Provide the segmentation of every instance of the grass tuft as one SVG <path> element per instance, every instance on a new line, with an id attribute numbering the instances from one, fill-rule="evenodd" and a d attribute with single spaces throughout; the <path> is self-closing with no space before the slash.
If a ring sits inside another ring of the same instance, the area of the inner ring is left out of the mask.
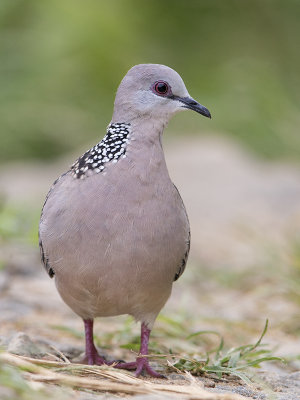
<path id="1" fill-rule="evenodd" d="M 178 357 L 174 356 L 175 362 L 168 364 L 180 371 L 189 372 L 195 375 L 208 374 L 214 373 L 220 379 L 225 375 L 234 376 L 238 377 L 248 384 L 251 383 L 250 373 L 249 376 L 245 371 L 250 371 L 250 368 L 259 368 L 263 362 L 276 361 L 284 362 L 285 361 L 281 358 L 273 356 L 271 350 L 261 343 L 268 329 L 268 321 L 267 319 L 264 328 L 259 338 L 256 343 L 244 345 L 226 350 L 223 337 L 218 332 L 212 331 L 200 331 L 189 335 L 187 339 L 190 339 L 203 334 L 210 334 L 217 335 L 220 340 L 218 347 L 206 353 L 206 358 L 202 359 L 186 357 Z"/>

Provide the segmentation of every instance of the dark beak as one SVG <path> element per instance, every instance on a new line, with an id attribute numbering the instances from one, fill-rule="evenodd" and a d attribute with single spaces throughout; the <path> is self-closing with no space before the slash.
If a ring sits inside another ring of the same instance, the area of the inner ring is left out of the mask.
<path id="1" fill-rule="evenodd" d="M 202 105 L 200 104 L 192 98 L 190 97 L 184 97 L 174 96 L 173 94 L 172 99 L 182 102 L 180 103 L 183 103 L 182 107 L 189 109 L 190 109 L 199 113 L 206 117 L 211 118 L 211 115 L 208 109 Z"/>

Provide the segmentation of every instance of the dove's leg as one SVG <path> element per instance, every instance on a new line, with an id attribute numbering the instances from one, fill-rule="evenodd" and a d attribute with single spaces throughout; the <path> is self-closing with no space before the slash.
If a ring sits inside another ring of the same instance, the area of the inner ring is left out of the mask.
<path id="1" fill-rule="evenodd" d="M 86 355 L 82 362 L 87 364 L 92 365 L 96 364 L 97 365 L 109 364 L 104 357 L 100 356 L 94 344 L 93 335 L 93 320 L 84 320 L 85 333 Z"/>
<path id="2" fill-rule="evenodd" d="M 146 372 L 148 374 L 153 377 L 160 378 L 165 378 L 164 376 L 156 372 L 150 365 L 147 357 L 142 357 L 148 355 L 148 346 L 150 334 L 150 330 L 145 323 L 142 323 L 141 328 L 141 342 L 139 354 L 135 362 L 125 363 L 119 363 L 114 367 L 131 370 L 136 370 L 135 375 L 138 377 L 142 372 Z"/>

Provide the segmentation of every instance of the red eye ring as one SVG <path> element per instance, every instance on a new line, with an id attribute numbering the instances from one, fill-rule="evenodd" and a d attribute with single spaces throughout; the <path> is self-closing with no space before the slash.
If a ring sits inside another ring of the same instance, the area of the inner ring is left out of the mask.
<path id="1" fill-rule="evenodd" d="M 158 81 L 154 83 L 154 90 L 156 93 L 157 94 L 162 96 L 167 94 L 169 91 L 169 84 L 164 81 Z"/>

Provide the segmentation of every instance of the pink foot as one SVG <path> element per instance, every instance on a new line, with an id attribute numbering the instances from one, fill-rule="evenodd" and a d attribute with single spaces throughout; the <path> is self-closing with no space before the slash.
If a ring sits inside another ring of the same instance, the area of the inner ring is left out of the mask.
<path id="1" fill-rule="evenodd" d="M 116 368 L 131 370 L 135 370 L 136 377 L 140 376 L 144 372 L 153 377 L 158 378 L 166 378 L 165 376 L 157 372 L 150 366 L 148 358 L 142 356 L 148 355 L 148 345 L 150 333 L 150 329 L 146 325 L 145 323 L 142 323 L 141 328 L 141 342 L 140 353 L 135 362 L 125 363 L 121 362 L 115 365 L 115 369 Z"/>
<path id="2" fill-rule="evenodd" d="M 135 362 L 123 363 L 119 363 L 114 366 L 116 368 L 130 370 L 135 370 L 135 376 L 138 377 L 144 372 L 145 372 L 149 375 L 156 378 L 166 378 L 165 376 L 157 372 L 151 367 L 147 358 L 138 357 L 136 361 Z"/>
<path id="3" fill-rule="evenodd" d="M 85 357 L 79 362 L 83 364 L 94 365 L 105 365 L 103 364 L 109 365 L 111 364 L 105 358 L 100 356 L 97 351 L 96 351 L 91 354 L 85 356 Z"/>
<path id="4" fill-rule="evenodd" d="M 93 352 L 93 354 L 88 356 L 86 355 L 80 362 L 81 364 L 94 365 L 100 365 L 98 366 L 104 365 L 108 365 L 108 366 L 117 364 L 121 363 L 125 363 L 124 362 L 123 360 L 117 360 L 109 361 L 104 357 L 99 355 L 96 349 L 95 348 L 95 352 Z"/>

